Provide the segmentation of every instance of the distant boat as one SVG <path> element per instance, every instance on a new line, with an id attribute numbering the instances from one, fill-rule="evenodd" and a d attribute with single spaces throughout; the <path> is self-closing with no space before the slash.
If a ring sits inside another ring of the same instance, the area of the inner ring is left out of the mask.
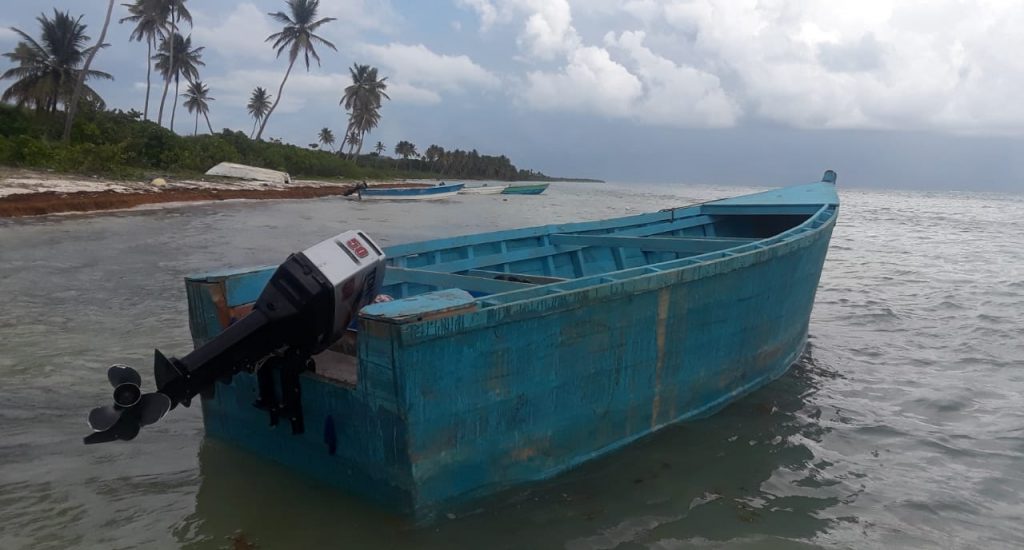
<path id="1" fill-rule="evenodd" d="M 448 198 L 453 196 L 463 189 L 464 184 L 453 184 L 451 185 L 440 185 L 429 187 L 394 187 L 380 188 L 371 186 L 362 188 L 357 191 L 360 200 L 434 200 Z"/>
<path id="2" fill-rule="evenodd" d="M 510 185 L 494 185 L 484 184 L 480 186 L 466 187 L 461 190 L 459 194 L 500 194 L 507 189 Z"/>
<path id="3" fill-rule="evenodd" d="M 221 162 L 206 172 L 205 175 L 227 177 L 265 182 L 284 184 L 292 183 L 289 173 L 228 162 Z"/>
<path id="4" fill-rule="evenodd" d="M 550 184 L 544 183 L 542 184 L 515 185 L 511 185 L 502 191 L 503 194 L 539 195 L 544 192 Z"/>
<path id="5" fill-rule="evenodd" d="M 316 357 L 316 371 L 300 375 L 305 431 L 295 436 L 287 421 L 268 427 L 266 413 L 251 406 L 259 386 L 258 375 L 244 370 L 201 401 L 206 433 L 422 521 L 493 492 L 550 477 L 615 450 L 674 423 L 711 414 L 782 375 L 801 356 L 807 341 L 810 315 L 839 206 L 833 171 L 820 182 L 627 217 L 486 233 L 385 247 L 384 293 L 393 300 L 366 306 L 359 315 L 356 345 L 334 353 L 336 365 Z M 190 326 L 195 343 L 201 345 L 247 314 L 276 268 L 225 271 L 187 279 Z"/>

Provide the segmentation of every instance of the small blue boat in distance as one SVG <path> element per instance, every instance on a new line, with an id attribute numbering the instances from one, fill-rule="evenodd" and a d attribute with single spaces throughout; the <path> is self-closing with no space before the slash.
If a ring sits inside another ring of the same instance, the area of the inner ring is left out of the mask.
<path id="1" fill-rule="evenodd" d="M 464 183 L 447 185 L 443 184 L 433 186 L 405 187 L 363 187 L 357 190 L 359 200 L 435 200 L 449 198 L 455 195 L 464 188 Z"/>
<path id="2" fill-rule="evenodd" d="M 540 195 L 548 188 L 549 184 L 547 183 L 542 183 L 540 184 L 510 185 L 502 190 L 501 194 L 532 195 Z"/>
<path id="3" fill-rule="evenodd" d="M 784 374 L 804 351 L 813 303 L 839 207 L 833 171 L 819 182 L 619 218 L 468 235 L 388 247 L 383 292 L 393 299 L 363 308 L 347 342 L 316 358 L 316 371 L 300 375 L 306 430 L 297 436 L 285 424 L 269 427 L 265 413 L 251 406 L 258 388 L 256 375 L 244 371 L 201 401 L 206 433 L 422 522 L 500 490 L 546 479 L 620 448 L 676 422 L 707 416 Z M 198 346 L 246 315 L 274 268 L 258 268 L 195 276 L 186 279 L 191 332 Z"/>

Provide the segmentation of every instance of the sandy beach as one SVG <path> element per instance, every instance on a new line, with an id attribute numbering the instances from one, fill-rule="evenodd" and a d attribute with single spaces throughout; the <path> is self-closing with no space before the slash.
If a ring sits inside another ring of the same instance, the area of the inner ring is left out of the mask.
<path id="1" fill-rule="evenodd" d="M 345 181 L 295 180 L 288 184 L 210 177 L 198 179 L 180 179 L 167 178 L 164 182 L 111 180 L 96 177 L 23 170 L 0 169 L 0 217 L 18 217 L 73 212 L 85 212 L 124 209 L 150 204 L 212 201 L 238 199 L 256 200 L 279 199 L 306 199 L 351 194 L 357 182 Z M 429 184 L 391 181 L 367 181 L 370 186 L 418 186 Z"/>

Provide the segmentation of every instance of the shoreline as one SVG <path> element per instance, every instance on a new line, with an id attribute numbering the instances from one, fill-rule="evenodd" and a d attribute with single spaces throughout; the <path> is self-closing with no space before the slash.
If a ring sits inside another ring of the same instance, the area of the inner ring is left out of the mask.
<path id="1" fill-rule="evenodd" d="M 68 213 L 83 213 L 122 210 L 150 204 L 189 203 L 235 200 L 310 199 L 353 194 L 357 182 L 307 180 L 294 180 L 289 184 L 282 184 L 223 178 L 216 178 L 159 182 L 120 181 L 52 173 L 17 171 L 0 174 L 0 219 Z M 372 187 L 417 186 L 430 186 L 426 182 L 367 181 Z"/>
<path id="2" fill-rule="evenodd" d="M 176 189 L 152 192 L 84 191 L 65 193 L 51 191 L 30 193 L 19 193 L 0 198 L 0 218 L 12 218 L 76 212 L 84 213 L 127 209 L 144 205 L 168 203 L 192 203 L 241 199 L 256 200 L 287 199 L 308 199 L 342 195 L 350 191 L 354 185 L 317 187 L 299 186 L 288 189 L 245 190 L 195 189 Z"/>

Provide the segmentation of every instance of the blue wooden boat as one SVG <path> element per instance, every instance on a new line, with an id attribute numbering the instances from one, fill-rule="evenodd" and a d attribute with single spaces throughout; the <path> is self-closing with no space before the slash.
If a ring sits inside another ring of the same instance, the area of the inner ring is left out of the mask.
<path id="1" fill-rule="evenodd" d="M 511 185 L 505 188 L 500 194 L 534 195 L 538 195 L 543 193 L 548 188 L 549 184 L 545 183 L 541 184 Z"/>
<path id="2" fill-rule="evenodd" d="M 251 406 L 257 391 L 257 376 L 243 372 L 201 402 L 206 433 L 421 521 L 453 507 L 509 487 L 548 478 L 680 421 L 708 415 L 785 373 L 805 349 L 811 310 L 839 206 L 833 171 L 820 182 L 622 218 L 477 234 L 388 247 L 384 292 L 395 300 L 364 307 L 354 328 L 355 344 L 334 349 L 334 359 L 317 358 L 317 369 L 300 377 L 306 432 L 296 435 L 284 424 L 269 428 L 265 413 Z M 246 314 L 274 268 L 224 271 L 187 278 L 191 332 L 198 346 Z"/>
<path id="3" fill-rule="evenodd" d="M 427 187 L 365 187 L 358 189 L 358 196 L 360 200 L 435 200 L 449 198 L 455 195 L 464 188 L 464 184 L 456 184 L 446 185 L 445 184 Z"/>

